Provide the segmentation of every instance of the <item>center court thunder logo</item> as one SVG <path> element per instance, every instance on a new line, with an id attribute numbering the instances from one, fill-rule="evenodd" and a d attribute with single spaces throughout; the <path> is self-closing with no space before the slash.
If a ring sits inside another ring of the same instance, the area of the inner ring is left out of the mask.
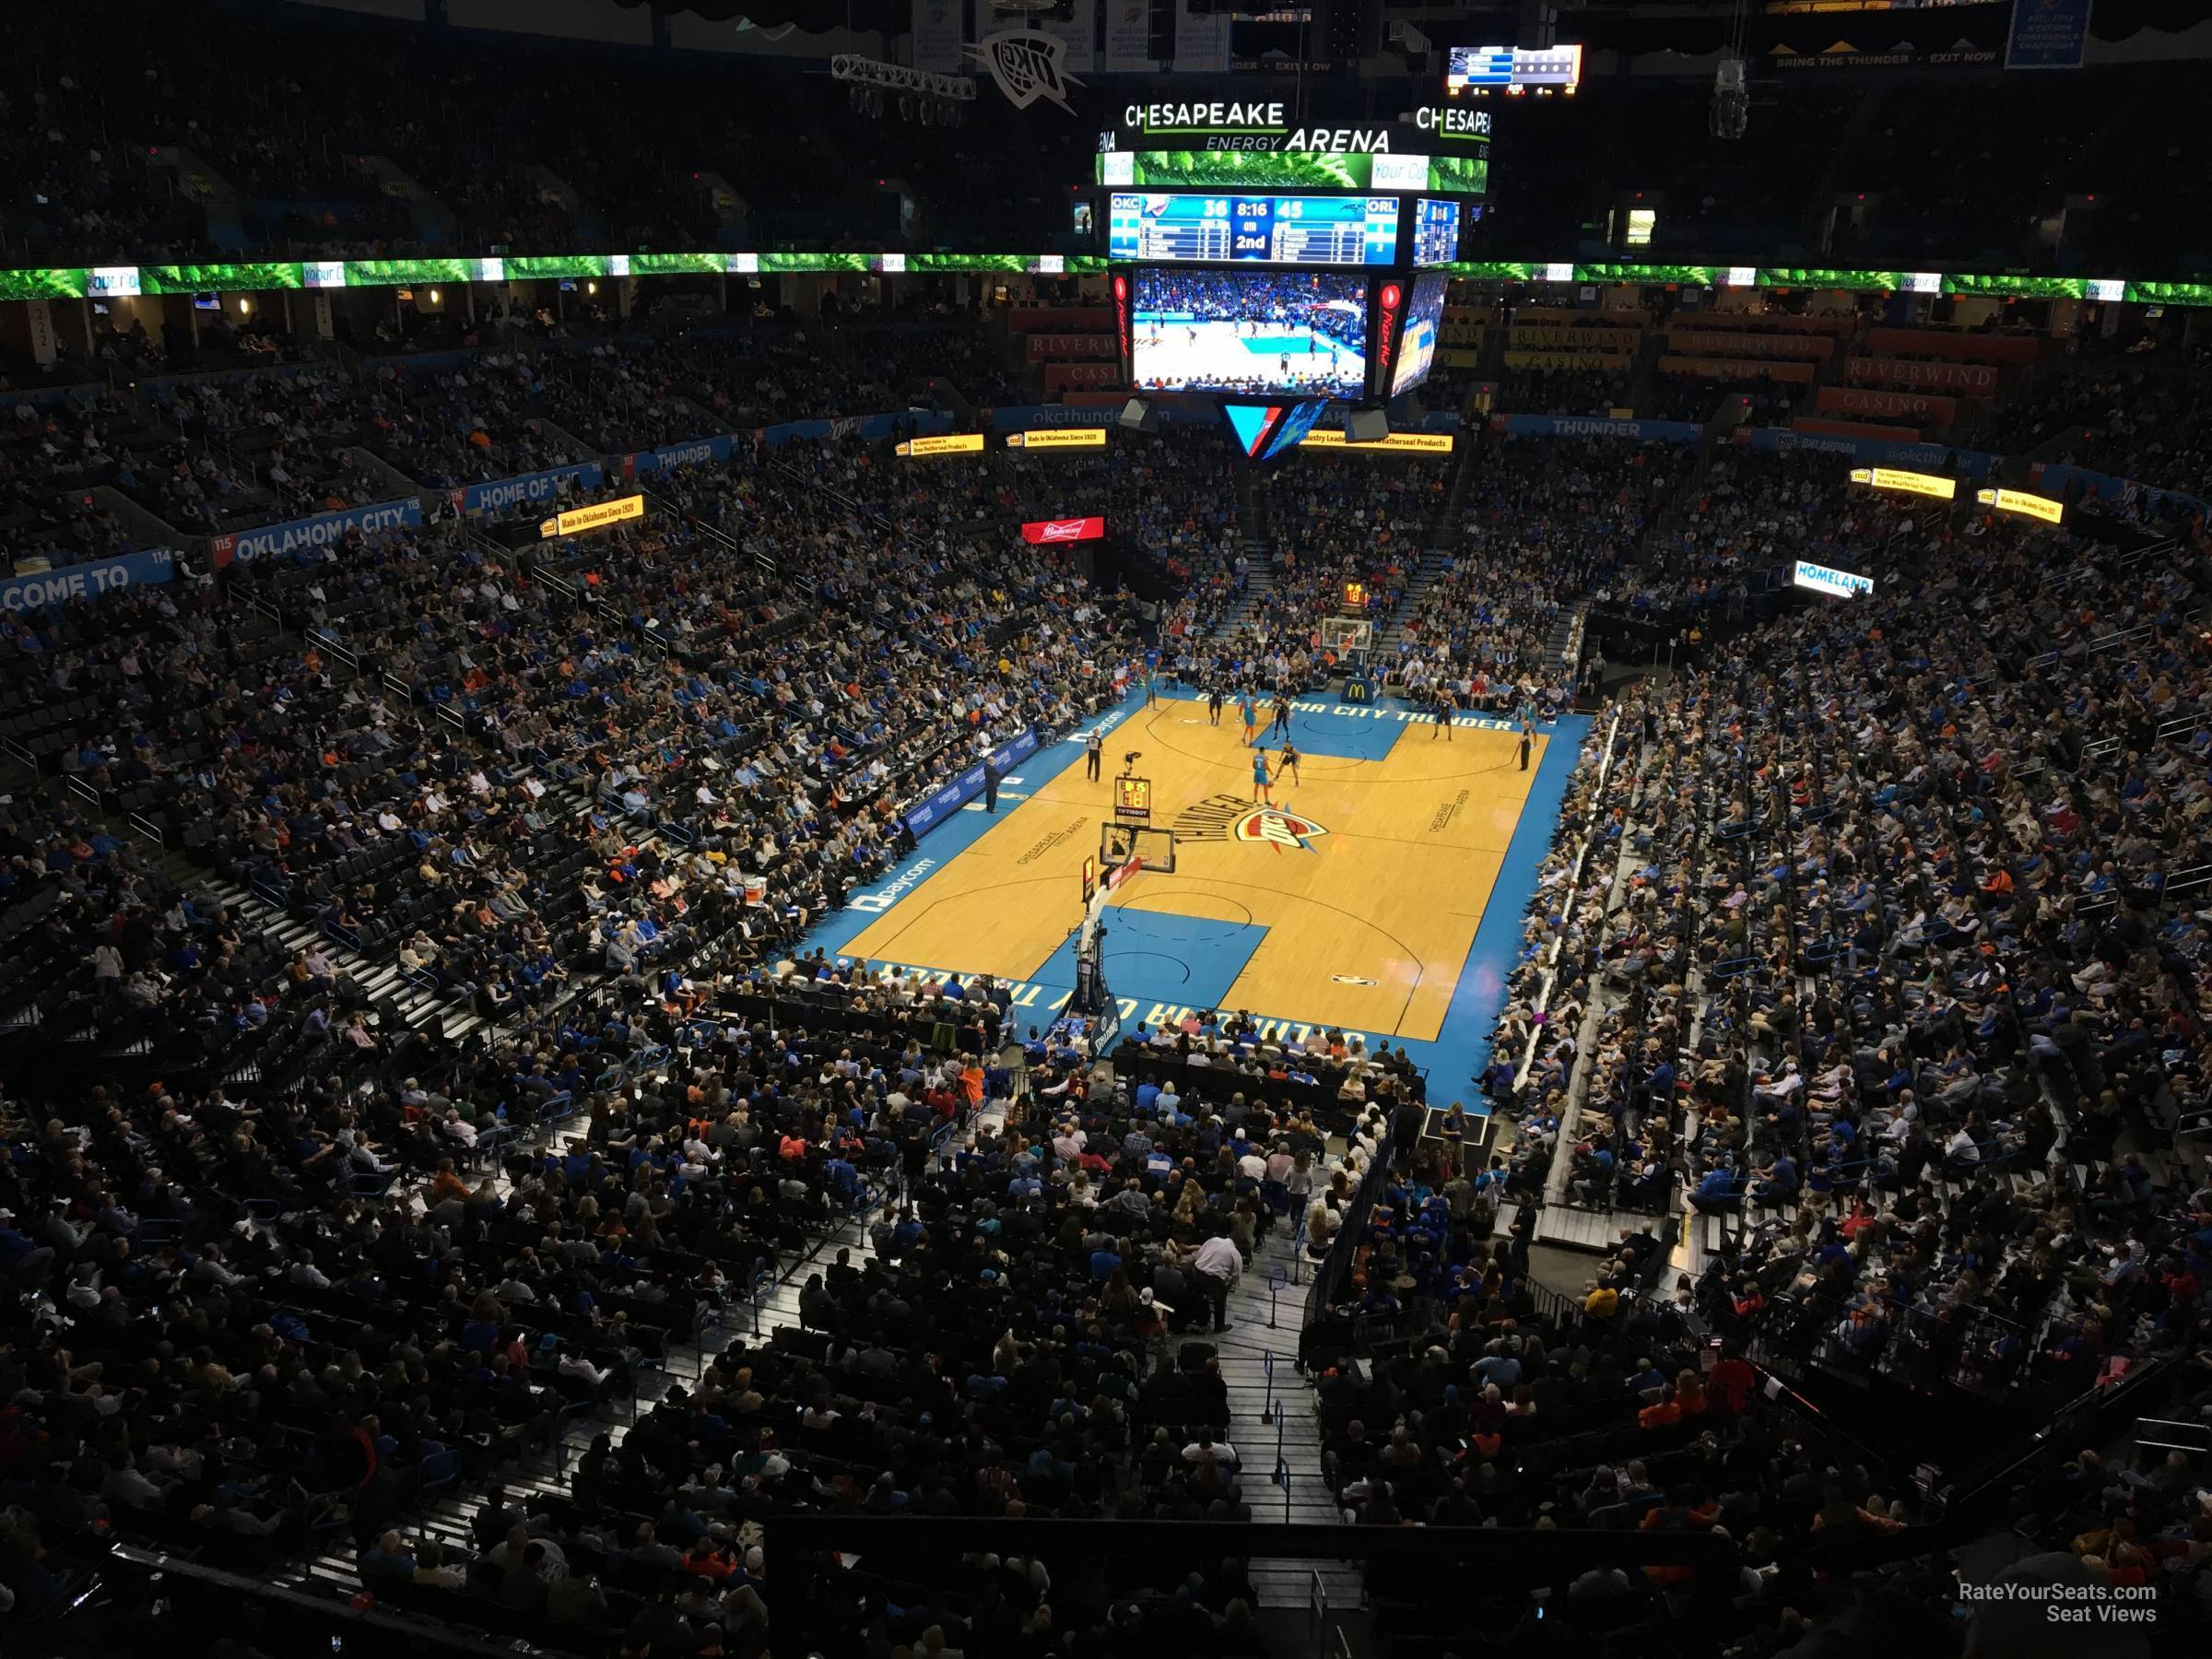
<path id="1" fill-rule="evenodd" d="M 1265 805 L 1256 806 L 1247 798 L 1233 794 L 1218 794 L 1206 798 L 1183 810 L 1175 820 L 1174 831 L 1178 839 L 1200 841 L 1236 841 L 1273 845 L 1278 853 L 1288 847 L 1315 853 L 1311 840 L 1328 833 L 1327 829 L 1300 813 Z"/>

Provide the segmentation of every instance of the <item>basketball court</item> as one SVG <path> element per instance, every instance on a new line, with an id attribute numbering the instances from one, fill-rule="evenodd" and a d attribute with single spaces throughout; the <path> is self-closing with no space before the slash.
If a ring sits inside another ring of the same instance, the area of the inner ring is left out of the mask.
<path id="1" fill-rule="evenodd" d="M 1520 947 L 1521 916 L 1587 721 L 1572 717 L 1539 729 L 1527 772 L 1518 769 L 1518 735 L 1505 721 L 1461 715 L 1446 738 L 1428 717 L 1394 701 L 1347 705 L 1332 696 L 1294 704 L 1291 734 L 1302 758 L 1297 781 L 1279 779 L 1272 806 L 1257 801 L 1234 701 L 1212 725 L 1206 702 L 1167 693 L 1149 710 L 1139 693 L 1108 715 L 1100 779 L 1088 782 L 1080 733 L 1029 759 L 1005 780 L 994 817 L 975 801 L 930 835 L 891 878 L 860 893 L 805 942 L 844 959 L 1009 981 L 1025 1024 L 1044 1025 L 1073 992 L 1085 862 L 1124 853 L 1128 836 L 1113 836 L 1117 773 L 1149 781 L 1150 829 L 1173 830 L 1172 871 L 1137 870 L 1107 899 L 1104 968 L 1126 1031 L 1209 1008 L 1245 1012 L 1299 1031 L 1318 1025 L 1408 1047 L 1441 1101 L 1466 1096 Z M 1282 739 L 1265 737 L 1265 703 L 1259 714 L 1272 772 Z M 1159 856 L 1167 838 L 1153 834 L 1143 850 Z"/>
<path id="2" fill-rule="evenodd" d="M 1286 383 L 1300 389 L 1331 389 L 1347 395 L 1356 394 L 1365 371 L 1364 358 L 1332 338 L 1307 327 L 1216 321 L 1149 323 L 1139 317 L 1135 343 L 1140 365 L 1158 355 L 1157 346 L 1171 346 L 1176 384 L 1239 386 L 1260 382 Z M 1148 383 L 1140 366 L 1139 383 Z"/>

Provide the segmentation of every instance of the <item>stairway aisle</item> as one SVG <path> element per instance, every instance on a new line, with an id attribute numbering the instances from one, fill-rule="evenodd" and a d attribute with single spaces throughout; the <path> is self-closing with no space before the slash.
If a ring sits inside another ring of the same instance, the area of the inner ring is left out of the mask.
<path id="1" fill-rule="evenodd" d="M 1335 1498 L 1323 1480 L 1321 1435 L 1312 1389 L 1296 1370 L 1299 1341 L 1310 1277 L 1298 1263 L 1288 1218 L 1277 1221 L 1229 1299 L 1230 1329 L 1217 1336 L 1185 1338 L 1214 1342 L 1228 1387 L 1231 1419 L 1230 1437 L 1241 1460 L 1241 1488 L 1255 1522 L 1322 1524 L 1340 1520 Z M 1358 1606 L 1363 1583 L 1357 1569 L 1343 1563 L 1261 1559 L 1250 1563 L 1253 1584 L 1264 1608 L 1303 1607 L 1309 1596 L 1313 1573 L 1318 1570 L 1331 1607 Z M 1279 1272 L 1280 1288 L 1270 1288 Z"/>

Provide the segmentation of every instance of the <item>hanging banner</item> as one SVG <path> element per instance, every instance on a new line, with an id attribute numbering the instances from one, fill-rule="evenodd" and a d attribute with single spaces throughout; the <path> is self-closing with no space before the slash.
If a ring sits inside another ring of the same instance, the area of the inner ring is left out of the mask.
<path id="1" fill-rule="evenodd" d="M 233 562 L 268 557 L 298 557 L 335 545 L 351 533 L 370 535 L 422 524 L 420 502 L 413 497 L 361 506 L 216 536 L 212 543 L 212 561 L 218 570 Z"/>
<path id="2" fill-rule="evenodd" d="M 2083 64 L 2093 0 L 2015 0 L 2004 65 L 2008 69 L 2079 69 Z"/>
<path id="3" fill-rule="evenodd" d="M 1070 14 L 1065 18 L 1050 12 L 1034 18 L 1034 26 L 1041 31 L 1058 37 L 1065 43 L 1061 65 L 1074 79 L 1092 72 L 1096 66 L 1095 29 L 1096 0 L 1065 0 Z"/>
<path id="4" fill-rule="evenodd" d="M 1118 341 L 1112 334 L 1088 335 L 1049 333 L 1032 333 L 1026 337 L 1025 354 L 1028 361 L 1033 363 L 1076 359 L 1111 359 L 1118 356 Z"/>
<path id="5" fill-rule="evenodd" d="M 1854 414 L 1890 418 L 1904 418 L 1945 428 L 1956 422 L 1958 400 L 1948 396 L 1862 387 L 1821 386 L 1817 395 L 1817 409 L 1822 413 Z"/>
<path id="6" fill-rule="evenodd" d="M 597 462 L 574 465 L 471 486 L 463 490 L 462 510 L 467 517 L 499 512 L 516 506 L 535 505 L 552 500 L 571 482 L 582 490 L 595 489 L 602 482 L 603 469 Z"/>
<path id="7" fill-rule="evenodd" d="M 1192 0 L 1177 0 L 1172 72 L 1226 75 L 1230 71 L 1230 36 L 1231 18 L 1227 7 L 1202 17 L 1192 14 Z"/>
<path id="8" fill-rule="evenodd" d="M 0 582 L 0 610 L 15 612 L 99 598 L 128 587 L 168 583 L 175 576 L 171 552 L 159 548 L 41 573 L 27 573 Z"/>
<path id="9" fill-rule="evenodd" d="M 959 74 L 966 67 L 963 23 L 966 0 L 913 0 L 912 27 L 912 67 L 928 73 Z"/>
<path id="10" fill-rule="evenodd" d="M 1845 371 L 1848 381 L 1917 387 L 1938 388 L 1985 396 L 1994 394 L 1998 382 L 1998 369 L 1983 364 L 1856 357 L 1848 358 Z"/>
<path id="11" fill-rule="evenodd" d="M 1103 48 L 1099 65 L 1103 71 L 1149 73 L 1157 67 L 1151 54 L 1150 0 L 1100 0 L 1104 6 Z"/>
<path id="12" fill-rule="evenodd" d="M 994 83 L 1017 110 L 1022 110 L 1041 100 L 1055 103 L 1071 115 L 1075 113 L 1067 97 L 1067 88 L 1075 82 L 1067 73 L 1065 59 L 1066 41 L 1039 29 L 1017 29 L 998 31 L 981 40 L 973 49 L 976 59 L 988 73 Z"/>

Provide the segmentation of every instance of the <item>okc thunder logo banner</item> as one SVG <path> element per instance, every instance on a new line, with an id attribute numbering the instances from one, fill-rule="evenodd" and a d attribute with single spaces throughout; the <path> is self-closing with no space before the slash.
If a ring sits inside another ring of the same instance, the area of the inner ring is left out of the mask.
<path id="1" fill-rule="evenodd" d="M 1018 110 L 1025 109 L 1041 98 L 1049 99 L 1074 115 L 1066 96 L 1067 86 L 1083 84 L 1065 73 L 1062 63 L 1066 42 L 1055 35 L 1023 29 L 1008 29 L 982 39 L 971 49 L 987 69 L 995 84 Z"/>
<path id="2" fill-rule="evenodd" d="M 1279 853 L 1288 848 L 1316 852 L 1311 843 L 1314 838 L 1329 833 L 1326 828 L 1298 812 L 1265 806 L 1255 806 L 1243 796 L 1218 794 L 1195 804 L 1178 815 L 1173 830 L 1179 840 L 1229 841 L 1271 845 Z"/>

